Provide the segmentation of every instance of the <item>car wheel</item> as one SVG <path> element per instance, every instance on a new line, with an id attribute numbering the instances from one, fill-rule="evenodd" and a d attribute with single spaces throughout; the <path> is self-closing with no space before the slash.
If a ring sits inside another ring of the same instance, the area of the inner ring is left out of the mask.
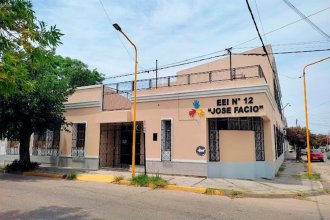
<path id="1" fill-rule="evenodd" d="M 321 162 L 324 162 L 324 159 L 322 159 Z"/>

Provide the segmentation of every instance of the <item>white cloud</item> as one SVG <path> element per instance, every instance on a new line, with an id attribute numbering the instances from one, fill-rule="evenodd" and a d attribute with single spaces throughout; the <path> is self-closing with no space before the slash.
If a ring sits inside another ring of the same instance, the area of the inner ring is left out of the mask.
<path id="1" fill-rule="evenodd" d="M 119 23 L 123 29 L 138 46 L 140 68 L 154 67 L 157 58 L 160 65 L 224 49 L 257 36 L 257 34 L 244 1 L 194 0 L 166 0 L 150 1 L 146 0 L 132 1 L 114 1 L 102 0 L 111 20 L 107 18 L 98 0 L 81 1 L 75 0 L 60 0 L 56 1 L 34 0 L 33 2 L 38 18 L 52 25 L 56 24 L 65 35 L 62 39 L 63 45 L 57 49 L 60 54 L 80 59 L 93 68 L 96 68 L 109 76 L 133 71 L 133 61 L 122 44 L 124 44 L 131 55 L 133 55 L 133 48 L 112 28 L 111 23 Z M 316 124 L 322 119 L 330 124 L 330 119 L 325 115 L 316 113 L 323 113 L 330 108 L 330 102 L 323 105 L 320 111 L 312 110 L 318 104 L 326 101 L 328 95 L 327 88 L 330 81 L 330 62 L 326 62 L 319 68 L 311 69 L 308 81 L 308 92 L 311 108 L 311 115 L 315 111 L 315 115 L 311 117 L 315 124 L 310 126 L 315 132 L 325 132 L 330 128 Z M 269 31 L 300 18 L 285 4 L 281 1 L 257 0 L 259 12 L 265 32 Z M 293 25 L 268 35 L 265 39 L 267 43 L 276 44 L 324 40 L 324 38 L 303 20 Z M 296 116 L 302 126 L 303 116 L 302 84 L 301 80 L 294 80 L 280 75 L 283 98 L 283 103 L 290 102 L 292 106 L 284 109 L 288 116 L 294 116 L 287 119 L 290 125 L 294 124 Z M 329 52 L 323 53 L 287 55 L 276 55 L 278 73 L 298 77 L 304 64 L 329 55 Z M 290 1 L 300 10 L 307 15 L 330 6 L 327 0 L 305 1 Z M 328 28 L 330 24 L 329 16 L 330 10 L 311 17 L 311 20 L 329 34 Z M 314 48 L 329 48 L 330 44 L 323 44 L 309 45 L 274 46 L 274 51 L 309 49 Z M 250 2 L 259 26 L 261 28 L 254 0 Z M 242 47 L 262 45 L 257 39 L 249 43 L 240 46 Z M 180 68 L 160 71 L 160 74 L 173 74 Z M 150 77 L 146 73 L 144 77 Z"/>

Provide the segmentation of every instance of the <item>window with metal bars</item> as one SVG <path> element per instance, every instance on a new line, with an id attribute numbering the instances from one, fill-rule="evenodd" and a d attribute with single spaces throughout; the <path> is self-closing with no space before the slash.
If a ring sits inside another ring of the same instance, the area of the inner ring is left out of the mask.
<path id="1" fill-rule="evenodd" d="M 72 129 L 72 149 L 71 153 L 72 157 L 84 157 L 85 143 L 86 128 L 86 124 L 84 123 L 74 123 Z"/>
<path id="2" fill-rule="evenodd" d="M 220 161 L 220 155 L 219 136 L 219 130 L 251 130 L 255 132 L 255 147 L 256 161 L 265 161 L 264 140 L 264 133 L 263 122 L 262 118 L 258 117 L 239 117 L 237 118 L 218 118 L 208 119 L 209 133 L 209 161 Z"/>
<path id="3" fill-rule="evenodd" d="M 161 123 L 161 157 L 162 161 L 171 161 L 171 156 L 172 138 L 172 124 L 171 120 L 162 120 Z"/>
<path id="4" fill-rule="evenodd" d="M 59 151 L 60 133 L 60 129 L 55 129 L 54 131 L 50 130 L 46 130 L 45 132 L 39 133 L 38 132 L 34 133 L 34 139 L 33 143 L 32 154 L 38 156 L 59 156 Z"/>
<path id="5" fill-rule="evenodd" d="M 284 135 L 282 131 L 277 127 L 274 124 L 274 139 L 275 145 L 276 159 L 282 155 L 284 150 Z"/>

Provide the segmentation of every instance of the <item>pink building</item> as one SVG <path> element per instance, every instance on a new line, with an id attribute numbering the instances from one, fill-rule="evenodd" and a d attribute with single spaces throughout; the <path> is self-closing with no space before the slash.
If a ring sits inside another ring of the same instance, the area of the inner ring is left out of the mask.
<path id="1" fill-rule="evenodd" d="M 274 72 L 271 67 L 266 56 L 257 56 L 235 55 L 232 59 L 232 70 L 229 65 L 229 57 L 180 71 L 174 76 L 163 77 L 138 81 L 137 108 L 137 126 L 136 163 L 139 171 L 151 173 L 189 175 L 212 177 L 249 178 L 273 178 L 284 159 L 284 128 L 286 124 L 281 108 L 281 92 L 274 57 L 270 56 Z M 132 154 L 132 110 L 131 99 L 133 86 L 132 81 L 112 84 L 81 87 L 73 94 L 66 104 L 66 119 L 74 125 L 70 127 L 71 133 L 61 131 L 60 136 L 55 132 L 49 133 L 44 137 L 35 135 L 35 139 L 31 144 L 31 148 L 37 158 L 43 149 L 56 149 L 57 155 L 44 155 L 43 158 L 48 158 L 54 165 L 68 167 L 77 167 L 93 169 L 106 168 L 119 168 L 130 169 Z M 263 53 L 262 48 L 255 48 L 251 53 Z M 271 53 L 271 46 L 266 47 Z M 58 144 L 53 144 L 56 139 Z"/>

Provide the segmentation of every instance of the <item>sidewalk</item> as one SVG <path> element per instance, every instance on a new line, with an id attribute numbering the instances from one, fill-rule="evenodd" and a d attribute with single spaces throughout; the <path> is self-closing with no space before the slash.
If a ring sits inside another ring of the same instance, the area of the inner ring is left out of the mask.
<path id="1" fill-rule="evenodd" d="M 306 171 L 306 165 L 289 158 L 283 164 L 281 170 L 275 179 L 271 180 L 264 179 L 244 180 L 220 178 L 206 178 L 182 176 L 160 175 L 169 182 L 171 186 L 166 188 L 187 191 L 202 192 L 217 189 L 222 192 L 233 193 L 233 194 L 251 197 L 290 197 L 315 195 L 323 193 L 323 187 L 320 181 L 313 181 L 301 178 L 298 176 Z M 77 173 L 77 180 L 87 181 L 104 182 L 110 183 L 114 181 L 116 176 L 121 176 L 127 180 L 131 178 L 131 173 L 127 171 L 113 170 L 98 170 L 94 171 L 79 169 L 71 169 L 51 167 L 41 167 L 28 175 L 39 175 L 39 176 L 53 174 L 61 176 L 71 173 Z M 126 185 L 129 183 L 126 180 Z"/>

